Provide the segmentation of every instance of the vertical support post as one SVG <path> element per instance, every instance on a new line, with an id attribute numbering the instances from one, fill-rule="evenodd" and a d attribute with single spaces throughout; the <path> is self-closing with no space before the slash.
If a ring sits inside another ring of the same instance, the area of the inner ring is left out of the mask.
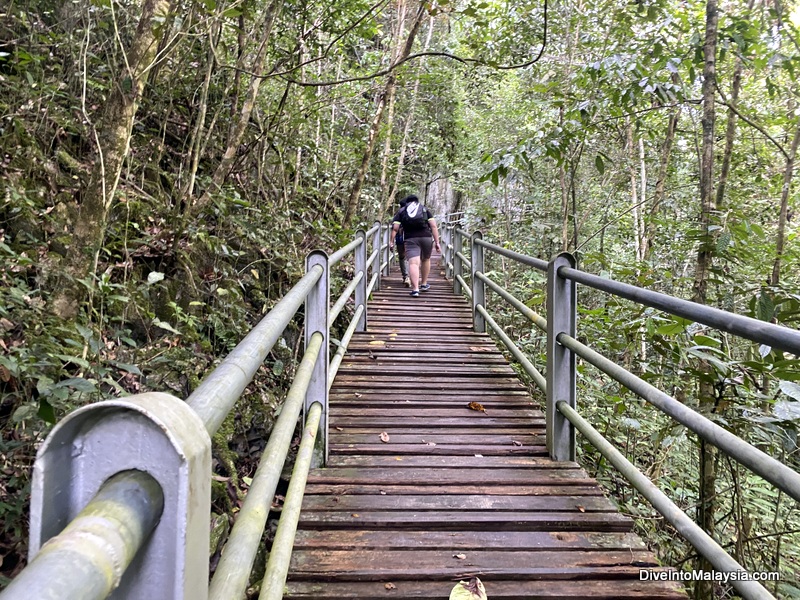
<path id="1" fill-rule="evenodd" d="M 382 250 L 382 241 L 384 236 L 381 221 L 374 221 L 377 228 L 375 233 L 373 236 L 372 250 L 376 255 L 372 267 L 372 273 L 377 275 L 376 283 L 372 291 L 379 291 L 381 288 L 381 278 L 382 270 L 381 266 L 384 262 L 383 258 L 384 254 Z"/>
<path id="2" fill-rule="evenodd" d="M 558 269 L 563 266 L 575 268 L 576 263 L 575 258 L 570 253 L 561 253 L 551 260 L 548 266 L 547 291 L 547 349 L 546 434 L 548 451 L 551 458 L 558 461 L 575 461 L 575 435 L 574 426 L 556 409 L 556 403 L 562 399 L 572 407 L 576 408 L 576 362 L 574 353 L 559 343 L 556 339 L 561 332 L 574 337 L 576 328 L 576 282 L 558 276 Z"/>
<path id="3" fill-rule="evenodd" d="M 452 260 L 452 255 L 450 247 L 452 243 L 452 230 L 449 223 L 445 222 L 442 227 L 443 235 L 443 256 L 446 279 L 452 279 L 452 270 L 451 266 Z"/>
<path id="4" fill-rule="evenodd" d="M 369 282 L 369 276 L 366 268 L 367 256 L 367 246 L 366 233 L 362 230 L 356 231 L 356 237 L 361 239 L 362 243 L 355 249 L 354 256 L 354 276 L 358 275 L 359 271 L 363 273 L 362 278 L 355 290 L 355 305 L 356 309 L 360 305 L 364 305 L 364 310 L 356 326 L 356 331 L 361 332 L 366 331 L 367 325 L 367 290 Z"/>
<path id="5" fill-rule="evenodd" d="M 322 414 L 312 463 L 314 467 L 325 466 L 328 458 L 328 370 L 330 362 L 328 320 L 330 287 L 329 282 L 328 257 L 324 251 L 313 251 L 307 256 L 306 263 L 307 272 L 318 265 L 322 267 L 323 274 L 307 296 L 305 304 L 305 334 L 304 343 L 307 348 L 314 333 L 319 332 L 323 337 L 322 346 L 313 370 L 304 405 L 304 416 L 315 401 L 322 405 Z M 365 233 L 361 231 L 362 238 Z"/>
<path id="6" fill-rule="evenodd" d="M 457 277 L 460 276 L 463 278 L 463 267 L 461 259 L 458 254 L 462 252 L 462 237 L 457 227 L 454 227 L 453 232 L 453 293 L 458 296 L 462 295 L 462 287 Z"/>
<path id="7" fill-rule="evenodd" d="M 478 272 L 484 274 L 484 247 L 476 243 L 476 240 L 482 240 L 482 232 L 476 230 L 471 237 L 471 275 L 472 297 L 473 323 L 475 333 L 485 333 L 486 329 L 485 319 L 477 310 L 478 305 L 485 307 L 485 284 L 474 275 Z"/>
<path id="8" fill-rule="evenodd" d="M 385 260 L 383 259 L 381 260 L 381 264 L 386 263 L 386 265 L 383 271 L 383 276 L 389 276 L 390 268 L 391 252 L 389 248 L 389 244 L 390 240 L 392 224 L 389 224 L 384 230 L 383 243 L 385 246 Z M 384 252 L 379 252 L 379 255 L 384 256 Z"/>

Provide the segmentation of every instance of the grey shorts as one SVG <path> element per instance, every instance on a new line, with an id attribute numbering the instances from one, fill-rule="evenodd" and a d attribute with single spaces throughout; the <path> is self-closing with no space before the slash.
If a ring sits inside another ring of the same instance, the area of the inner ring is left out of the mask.
<path id="1" fill-rule="evenodd" d="M 425 237 L 405 238 L 406 259 L 421 257 L 422 260 L 427 260 L 431 258 L 433 243 L 432 237 Z"/>

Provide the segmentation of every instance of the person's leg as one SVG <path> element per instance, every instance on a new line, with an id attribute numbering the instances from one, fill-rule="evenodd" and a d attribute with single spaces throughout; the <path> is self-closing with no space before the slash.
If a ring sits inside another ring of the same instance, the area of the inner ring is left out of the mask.
<path id="1" fill-rule="evenodd" d="M 427 281 L 430 271 L 431 265 L 432 243 L 432 239 L 429 238 L 420 240 L 420 246 L 421 266 L 420 279 L 421 277 L 420 285 L 425 287 L 426 290 L 428 288 Z"/>
<path id="2" fill-rule="evenodd" d="M 409 286 L 410 284 L 409 276 L 408 263 L 406 258 L 405 243 L 397 245 L 398 258 L 401 275 L 404 285 Z"/>
<path id="3" fill-rule="evenodd" d="M 420 256 L 416 256 L 408 259 L 409 266 L 409 274 L 411 282 L 411 287 L 412 291 L 419 291 L 420 269 Z"/>
<path id="4" fill-rule="evenodd" d="M 416 239 L 412 238 L 413 239 L 405 239 L 406 255 L 408 262 L 408 270 L 411 282 L 412 295 L 419 295 L 420 261 L 421 253 L 421 249 Z"/>

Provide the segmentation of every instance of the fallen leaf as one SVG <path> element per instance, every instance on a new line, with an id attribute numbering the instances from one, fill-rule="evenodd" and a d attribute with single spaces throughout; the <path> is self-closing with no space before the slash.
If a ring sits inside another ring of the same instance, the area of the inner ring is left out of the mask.
<path id="1" fill-rule="evenodd" d="M 466 555 L 464 554 L 456 554 L 452 556 L 457 559 L 462 560 L 466 559 Z"/>
<path id="2" fill-rule="evenodd" d="M 385 495 L 387 494 L 386 491 L 380 490 L 380 495 Z"/>
<path id="3" fill-rule="evenodd" d="M 352 512 L 351 517 L 358 518 L 360 515 L 357 513 L 353 513 Z"/>
<path id="4" fill-rule="evenodd" d="M 488 414 L 484 407 L 480 403 L 473 401 L 466 406 L 469 408 L 473 410 L 483 412 L 484 414 Z"/>
<path id="5" fill-rule="evenodd" d="M 381 346 L 385 345 L 385 341 L 381 340 L 380 340 L 369 341 L 369 345 L 377 346 Z"/>
<path id="6" fill-rule="evenodd" d="M 483 455 L 481 454 L 475 454 L 474 457 L 483 457 Z"/>
<path id="7" fill-rule="evenodd" d="M 355 392 L 354 395 L 356 398 L 361 398 L 362 396 L 362 394 L 357 392 Z"/>
<path id="8" fill-rule="evenodd" d="M 583 506 L 578 505 L 577 508 L 580 512 L 585 513 L 586 511 L 585 507 Z"/>
<path id="9" fill-rule="evenodd" d="M 461 581 L 454 586 L 449 597 L 449 600 L 487 600 L 487 597 L 485 589 L 481 581 L 477 578 L 472 578 L 469 582 Z"/>
<path id="10" fill-rule="evenodd" d="M 389 582 L 389 583 L 384 584 L 385 589 L 390 590 L 398 589 L 396 587 L 394 583 Z"/>
<path id="11" fill-rule="evenodd" d="M 0 321 L 0 327 L 8 331 L 14 328 L 14 324 L 9 320 L 5 318 L 1 318 Z"/>
<path id="12" fill-rule="evenodd" d="M 523 445 L 522 442 L 520 442 L 516 440 L 512 440 L 512 444 L 515 446 L 521 446 Z"/>
<path id="13" fill-rule="evenodd" d="M 338 431 L 344 431 L 344 429 L 340 427 L 339 428 L 338 426 L 334 428 Z"/>
<path id="14" fill-rule="evenodd" d="M 390 437 L 388 433 L 384 431 L 379 436 L 382 442 L 387 443 L 390 441 Z"/>
<path id="15" fill-rule="evenodd" d="M 471 346 L 468 348 L 473 351 L 480 352 L 486 352 L 491 351 L 491 349 L 487 347 Z"/>

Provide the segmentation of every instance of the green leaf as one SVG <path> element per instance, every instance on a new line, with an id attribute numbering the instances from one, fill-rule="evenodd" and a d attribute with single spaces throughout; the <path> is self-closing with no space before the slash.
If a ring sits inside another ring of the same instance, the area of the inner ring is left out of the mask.
<path id="1" fill-rule="evenodd" d="M 274 364 L 273 363 L 272 371 L 275 376 L 280 376 L 284 371 L 284 365 L 283 361 L 279 360 L 276 360 Z"/>
<path id="2" fill-rule="evenodd" d="M 92 367 L 89 362 L 82 358 L 74 356 L 60 354 L 56 354 L 55 357 L 65 362 L 75 364 L 81 367 L 87 369 Z"/>
<path id="3" fill-rule="evenodd" d="M 595 158 L 595 166 L 600 175 L 603 175 L 605 171 L 605 165 L 603 160 L 601 156 L 598 154 Z"/>
<path id="4" fill-rule="evenodd" d="M 800 386 L 796 383 L 783 380 L 785 381 L 780 381 L 779 386 L 781 391 L 788 396 L 796 400 L 800 401 Z"/>
<path id="5" fill-rule="evenodd" d="M 153 271 L 148 274 L 147 282 L 148 286 L 156 283 L 162 281 L 165 277 L 164 273 Z"/>
<path id="6" fill-rule="evenodd" d="M 12 416 L 12 420 L 15 424 L 31 418 L 38 412 L 38 407 L 31 403 L 26 403 L 19 407 L 15 410 Z"/>
<path id="7" fill-rule="evenodd" d="M 461 581 L 453 587 L 448 600 L 487 600 L 486 592 L 483 584 L 478 578 L 474 578 L 469 581 Z M 462 554 L 456 554 L 455 557 L 463 559 L 466 556 Z"/>
<path id="8" fill-rule="evenodd" d="M 112 365 L 120 369 L 135 375 L 144 375 L 141 371 L 137 366 L 124 363 L 112 360 L 108 360 L 107 362 Z"/>
<path id="9" fill-rule="evenodd" d="M 681 333 L 685 330 L 685 325 L 676 322 L 672 322 L 663 325 L 657 328 L 655 332 L 658 335 L 673 335 Z"/>
<path id="10" fill-rule="evenodd" d="M 231 8 L 226 10 L 223 13 L 223 17 L 228 18 L 235 18 L 239 17 L 242 13 L 241 9 Z"/>
<path id="11" fill-rule="evenodd" d="M 775 314 L 775 306 L 773 301 L 766 291 L 762 290 L 757 303 L 756 317 L 760 320 L 770 322 Z"/>
<path id="12" fill-rule="evenodd" d="M 180 332 L 168 323 L 165 322 L 157 318 L 153 318 L 152 324 L 160 328 L 171 332 L 180 335 Z"/>
<path id="13" fill-rule="evenodd" d="M 93 393 L 97 391 L 95 383 L 82 377 L 76 377 L 60 381 L 55 386 L 55 388 L 60 388 L 69 387 L 74 389 L 77 391 L 85 393 Z"/>
<path id="14" fill-rule="evenodd" d="M 56 420 L 55 410 L 51 404 L 44 398 L 40 398 L 40 402 L 38 410 L 38 414 L 41 419 L 48 423 L 55 424 Z"/>

